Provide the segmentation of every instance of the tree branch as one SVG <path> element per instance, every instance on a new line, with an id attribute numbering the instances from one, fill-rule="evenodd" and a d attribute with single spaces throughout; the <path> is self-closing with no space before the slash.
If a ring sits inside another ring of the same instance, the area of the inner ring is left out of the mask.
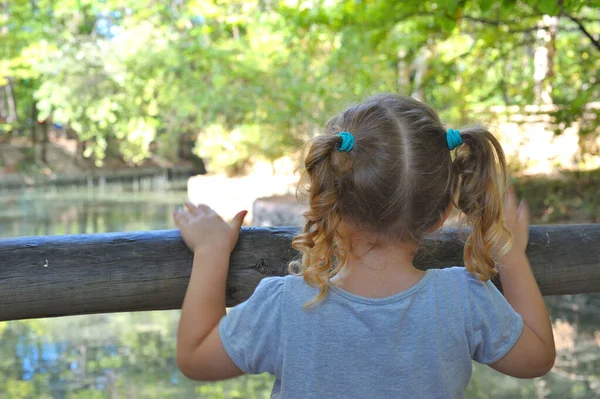
<path id="1" fill-rule="evenodd" d="M 463 19 L 487 25 L 490 25 L 498 27 L 508 27 L 508 33 L 519 33 L 535 31 L 540 29 L 536 26 L 521 28 L 511 28 L 511 26 L 508 22 L 499 20 L 492 20 L 474 17 L 466 15 L 463 15 L 462 18 Z"/>
<path id="2" fill-rule="evenodd" d="M 597 39 L 588 31 L 586 29 L 580 20 L 572 16 L 568 15 L 566 16 L 572 21 L 578 25 L 580 31 L 589 38 L 593 45 L 600 51 L 600 41 Z"/>

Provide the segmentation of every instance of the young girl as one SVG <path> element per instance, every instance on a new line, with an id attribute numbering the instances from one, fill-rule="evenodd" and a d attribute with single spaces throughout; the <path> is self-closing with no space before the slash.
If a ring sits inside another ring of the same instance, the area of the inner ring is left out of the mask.
<path id="1" fill-rule="evenodd" d="M 552 368 L 556 352 L 548 315 L 525 253 L 528 240 L 528 211 L 510 191 L 505 199 L 506 167 L 503 152 L 497 140 L 485 128 L 446 129 L 433 109 L 411 98 L 383 93 L 349 108 L 329 121 L 323 135 L 313 138 L 305 162 L 305 181 L 310 207 L 303 232 L 293 239 L 293 247 L 303 253 L 302 261 L 291 264 L 292 275 L 263 279 L 250 299 L 225 314 L 225 286 L 230 253 L 236 243 L 245 212 L 240 212 L 229 226 L 208 207 L 187 204 L 187 212 L 177 212 L 174 218 L 188 247 L 194 252 L 194 264 L 182 311 L 178 339 L 177 358 L 180 369 L 187 377 L 200 380 L 220 380 L 248 373 L 269 372 L 277 377 L 271 398 L 462 398 L 471 375 L 472 359 L 505 374 L 521 378 L 541 376 Z M 463 213 L 472 231 L 465 244 L 464 258 L 465 266 L 423 271 L 413 267 L 413 258 L 423 237 L 439 229 L 455 206 Z M 488 279 L 499 272 L 504 292 L 503 296 Z"/>

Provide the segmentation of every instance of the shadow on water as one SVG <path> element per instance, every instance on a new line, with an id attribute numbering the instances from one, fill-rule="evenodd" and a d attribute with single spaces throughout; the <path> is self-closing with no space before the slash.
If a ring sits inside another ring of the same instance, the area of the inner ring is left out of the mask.
<path id="1" fill-rule="evenodd" d="M 0 324 L 0 398 L 268 398 L 272 381 L 270 375 L 248 376 L 213 384 L 200 384 L 189 381 L 178 372 L 174 357 L 178 311 L 107 314 L 6 322 Z M 108 190 L 103 192 L 89 191 L 37 192 L 33 191 L 5 194 L 0 198 L 0 238 L 34 235 L 52 235 L 173 228 L 171 214 L 187 195 L 184 190 L 149 193 Z M 600 396 L 600 294 L 545 298 L 553 320 L 559 353 L 554 371 L 542 379 L 523 381 L 505 377 L 484 366 L 476 365 L 466 398 L 591 398 Z"/>

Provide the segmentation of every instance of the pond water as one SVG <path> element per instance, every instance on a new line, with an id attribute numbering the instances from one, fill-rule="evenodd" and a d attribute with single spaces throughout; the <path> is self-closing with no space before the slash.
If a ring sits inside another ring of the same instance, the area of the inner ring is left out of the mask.
<path id="1" fill-rule="evenodd" d="M 212 384 L 201 384 L 190 381 L 179 373 L 174 358 L 178 310 L 81 316 L 6 322 L 0 324 L 0 398 L 268 398 L 273 379 L 269 375 L 249 376 Z M 62 191 L 3 193 L 0 197 L 0 238 L 34 235 L 47 235 L 146 230 L 172 228 L 171 213 L 186 197 L 185 191 L 177 190 L 149 193 L 131 193 L 105 188 L 105 190 Z M 523 381 L 505 377 L 484 366 L 476 365 L 466 398 L 600 398 L 600 294 L 545 298 L 553 319 L 559 353 L 555 369 L 545 378 Z"/>

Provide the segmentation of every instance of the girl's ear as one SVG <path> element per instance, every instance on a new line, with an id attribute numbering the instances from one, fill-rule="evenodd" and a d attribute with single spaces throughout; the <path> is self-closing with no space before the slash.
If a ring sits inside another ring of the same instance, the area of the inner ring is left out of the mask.
<path id="1" fill-rule="evenodd" d="M 450 203 L 439 220 L 433 227 L 429 229 L 428 234 L 431 234 L 437 231 L 442 228 L 443 225 L 450 215 L 454 207 L 452 203 Z"/>

